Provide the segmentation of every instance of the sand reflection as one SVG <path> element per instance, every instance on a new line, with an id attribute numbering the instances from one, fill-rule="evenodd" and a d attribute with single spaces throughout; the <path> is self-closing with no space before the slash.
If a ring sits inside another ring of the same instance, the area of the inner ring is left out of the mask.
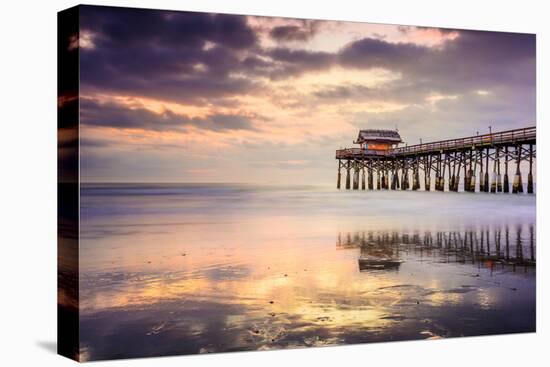
<path id="1" fill-rule="evenodd" d="M 80 298 L 81 354 L 90 360 L 134 357 L 318 346 L 395 340 L 430 339 L 460 336 L 535 331 L 535 281 L 536 265 L 534 197 L 475 196 L 452 194 L 397 192 L 338 193 L 308 188 L 263 188 L 229 185 L 172 185 L 84 185 L 81 199 Z M 432 208 L 448 208 L 448 215 L 443 216 Z M 424 213 L 420 224 L 417 213 Z"/>
<path id="2" fill-rule="evenodd" d="M 465 335 L 533 331 L 535 326 L 535 244 L 533 226 L 522 226 L 472 230 L 407 233 L 396 231 L 361 231 L 336 233 L 336 247 L 323 237 L 297 242 L 288 236 L 269 241 L 247 242 L 236 251 L 233 242 L 208 239 L 210 247 L 200 242 L 197 248 L 171 246 L 171 234 L 158 254 L 149 253 L 146 263 L 136 267 L 126 264 L 109 266 L 107 271 L 91 266 L 81 277 L 82 352 L 91 359 L 231 351 L 317 346 L 351 343 L 413 339 L 432 339 Z M 149 250 L 152 240 L 167 235 L 155 231 L 149 236 L 139 236 L 135 251 Z M 111 236 L 112 259 L 119 255 L 115 241 Z M 252 240 L 261 231 L 248 233 Z M 184 235 L 193 239 L 193 232 Z M 231 236 L 238 243 L 243 239 Z"/>

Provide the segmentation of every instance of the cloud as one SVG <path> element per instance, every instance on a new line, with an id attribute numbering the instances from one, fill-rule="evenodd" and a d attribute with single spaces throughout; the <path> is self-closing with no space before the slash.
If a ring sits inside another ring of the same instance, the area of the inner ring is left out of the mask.
<path id="1" fill-rule="evenodd" d="M 154 112 L 145 108 L 132 108 L 114 103 L 102 103 L 90 98 L 83 98 L 81 101 L 81 123 L 90 126 L 107 127 L 123 129 L 139 129 L 155 131 L 184 131 L 191 126 L 200 129 L 216 131 L 233 130 L 251 130 L 255 128 L 247 116 L 226 114 L 214 114 L 203 118 L 191 117 L 175 113 L 167 108 L 161 113 Z"/>
<path id="2" fill-rule="evenodd" d="M 414 29 L 424 31 L 437 30 L 439 33 L 444 34 L 450 34 L 458 31 L 456 29 L 448 28 L 437 28 L 421 26 L 416 26 L 414 27 L 405 27 L 405 33 L 406 33 L 412 29 Z"/>
<path id="3" fill-rule="evenodd" d="M 426 57 L 430 52 L 430 48 L 410 43 L 392 43 L 376 38 L 364 38 L 348 45 L 339 53 L 339 60 L 342 65 L 359 68 L 385 68 L 400 71 L 405 70 L 407 66 L 413 64 L 420 59 Z"/>
<path id="4" fill-rule="evenodd" d="M 535 35 L 507 33 L 461 31 L 460 36 L 452 40 L 447 40 L 441 47 L 431 47 L 408 43 L 393 43 L 380 39 L 366 38 L 350 43 L 339 52 L 337 62 L 340 66 L 359 70 L 384 69 L 399 73 L 399 78 L 375 87 L 367 87 L 358 80 L 354 83 L 321 86 L 310 95 L 322 103 L 334 103 L 344 100 L 381 100 L 402 103 L 420 103 L 431 95 L 453 95 L 467 93 L 473 90 L 490 90 L 495 88 L 525 93 L 534 99 L 535 87 Z"/>
<path id="5" fill-rule="evenodd" d="M 104 139 L 103 139 L 81 138 L 79 142 L 81 148 L 89 148 L 89 147 L 93 148 L 97 147 L 100 148 L 104 148 L 116 145 L 117 142 L 112 141 L 105 139 Z"/>
<path id="6" fill-rule="evenodd" d="M 274 61 L 274 68 L 269 72 L 269 76 L 274 79 L 286 78 L 292 76 L 297 76 L 306 72 L 319 71 L 325 70 L 335 65 L 337 58 L 335 54 L 319 51 L 299 50 L 279 47 L 269 50 L 264 54 Z"/>
<path id="7" fill-rule="evenodd" d="M 269 32 L 270 37 L 275 40 L 279 42 L 291 42 L 295 41 L 302 42 L 308 41 L 316 35 L 323 21 L 309 20 L 304 20 L 301 25 L 284 25 L 273 27 Z"/>
<path id="8" fill-rule="evenodd" d="M 281 26 L 273 28 L 270 32 L 270 36 L 274 39 L 280 41 L 305 41 L 311 38 L 311 34 L 307 31 L 298 26 L 286 25 L 288 26 Z"/>
<path id="9" fill-rule="evenodd" d="M 133 47 L 137 46 L 146 47 L 155 45 L 161 48 L 165 47 L 186 49 L 204 46 L 207 40 L 234 49 L 242 49 L 249 48 L 257 42 L 256 34 L 246 23 L 246 17 L 235 15 L 143 9 L 87 6 L 81 6 L 80 26 L 82 30 L 86 30 L 98 35 L 96 45 L 100 47 L 111 47 L 118 46 Z"/>
<path id="10" fill-rule="evenodd" d="M 339 85 L 335 86 L 325 87 L 315 91 L 313 94 L 317 97 L 321 99 L 325 99 L 338 101 L 344 99 L 356 98 L 362 95 L 372 95 L 373 88 L 369 88 L 361 85 Z"/>
<path id="11" fill-rule="evenodd" d="M 380 39 L 368 38 L 361 39 L 346 46 L 339 55 L 341 65 L 358 68 L 383 68 L 402 72 L 406 81 L 421 84 L 429 80 L 433 88 L 443 88 L 447 90 L 482 83 L 509 83 L 534 84 L 535 36 L 528 34 L 472 31 L 461 31 L 456 39 L 448 40 L 440 47 L 433 47 L 421 46 L 411 43 L 391 43 Z"/>
<path id="12" fill-rule="evenodd" d="M 122 91 L 129 93 L 178 100 L 196 100 L 248 92 L 255 89 L 257 83 L 243 78 L 235 78 L 230 74 L 242 68 L 240 53 L 244 50 L 253 49 L 257 43 L 256 33 L 247 25 L 245 16 L 136 9 L 83 6 L 81 10 L 81 32 L 93 41 L 94 47 L 80 49 L 81 81 L 84 92 L 98 90 Z M 197 65 L 203 65 L 202 71 Z"/>
<path id="13" fill-rule="evenodd" d="M 336 59 L 336 54 L 284 48 L 262 49 L 259 45 L 257 32 L 247 24 L 247 18 L 243 16 L 184 12 L 156 11 L 136 9 L 84 6 L 81 10 L 81 32 L 93 46 L 80 49 L 81 91 L 85 94 L 107 91 L 195 104 L 208 103 L 209 99 L 229 96 L 253 94 L 265 89 L 265 83 L 256 77 L 280 79 L 330 67 Z M 298 29 L 273 27 L 275 37 L 298 40 L 310 38 L 317 32 L 319 21 L 302 21 Z"/>
<path id="14" fill-rule="evenodd" d="M 81 80 L 83 93 L 108 92 L 135 95 L 187 104 L 224 103 L 223 99 L 265 93 L 270 87 L 268 80 L 279 80 L 316 72 L 323 72 L 337 66 L 349 69 L 385 69 L 401 74 L 401 80 L 372 90 L 361 88 L 359 80 L 356 86 L 319 86 L 329 90 L 313 93 L 328 103 L 331 94 L 337 99 L 346 95 L 406 102 L 418 101 L 433 93 L 454 94 L 500 84 L 515 85 L 534 85 L 534 61 L 535 35 L 509 33 L 444 30 L 420 27 L 397 27 L 401 34 L 437 32 L 443 34 L 459 33 L 456 38 L 446 38 L 437 48 L 410 42 L 390 42 L 380 37 L 367 37 L 351 42 L 337 52 L 312 51 L 306 48 L 284 47 L 262 48 L 259 44 L 258 30 L 251 27 L 244 16 L 118 8 L 91 7 L 85 6 L 81 12 L 81 30 L 95 47 L 81 49 Z M 297 20 L 292 22 L 269 28 L 270 36 L 282 42 L 293 41 L 305 42 L 315 35 L 323 21 Z"/>

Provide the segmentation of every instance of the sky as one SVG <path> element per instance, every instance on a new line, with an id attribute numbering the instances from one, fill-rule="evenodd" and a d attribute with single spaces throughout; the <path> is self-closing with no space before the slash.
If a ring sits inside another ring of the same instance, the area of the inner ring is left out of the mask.
<path id="1" fill-rule="evenodd" d="M 337 148 L 352 146 L 359 130 L 368 128 L 397 129 L 407 144 L 468 136 L 494 131 L 534 126 L 536 119 L 535 35 L 380 24 L 103 7 L 80 6 L 80 34 L 67 44 L 69 48 L 78 50 L 80 57 L 80 122 L 81 180 L 85 182 L 229 182 L 271 184 L 327 184 L 336 182 L 337 161 L 333 158 Z"/>

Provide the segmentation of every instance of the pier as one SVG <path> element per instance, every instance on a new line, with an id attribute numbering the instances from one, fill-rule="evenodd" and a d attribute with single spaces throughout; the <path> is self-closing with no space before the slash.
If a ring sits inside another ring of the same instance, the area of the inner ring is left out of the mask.
<path id="1" fill-rule="evenodd" d="M 336 150 L 336 158 L 338 162 L 337 188 L 341 190 L 343 175 L 346 190 L 391 190 L 460 191 L 470 192 L 505 193 L 534 193 L 533 166 L 536 155 L 536 126 L 467 137 L 399 147 L 402 139 L 396 131 L 388 130 L 361 130 L 357 140 L 353 143 L 360 144 L 360 148 L 348 148 Z M 527 168 L 527 186 L 525 191 L 521 165 L 522 161 Z"/>

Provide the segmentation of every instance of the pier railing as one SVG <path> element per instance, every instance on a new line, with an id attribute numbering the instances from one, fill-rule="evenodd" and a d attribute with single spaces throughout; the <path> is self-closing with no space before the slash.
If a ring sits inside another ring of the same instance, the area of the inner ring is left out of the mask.
<path id="1" fill-rule="evenodd" d="M 357 148 L 348 148 L 336 150 L 336 159 L 341 159 L 358 158 L 362 156 L 367 156 L 392 157 L 446 151 L 458 150 L 467 148 L 469 149 L 504 144 L 522 144 L 531 142 L 536 140 L 536 127 L 528 127 L 524 128 L 504 131 L 467 137 L 413 145 L 391 149 L 384 151 L 380 151 Z"/>
<path id="2" fill-rule="evenodd" d="M 388 151 L 389 155 L 398 155 L 425 153 L 435 151 L 445 151 L 466 148 L 473 148 L 491 145 L 521 143 L 525 143 L 536 139 L 536 127 L 529 127 L 527 128 L 517 129 L 493 133 L 440 141 L 397 148 Z"/>

